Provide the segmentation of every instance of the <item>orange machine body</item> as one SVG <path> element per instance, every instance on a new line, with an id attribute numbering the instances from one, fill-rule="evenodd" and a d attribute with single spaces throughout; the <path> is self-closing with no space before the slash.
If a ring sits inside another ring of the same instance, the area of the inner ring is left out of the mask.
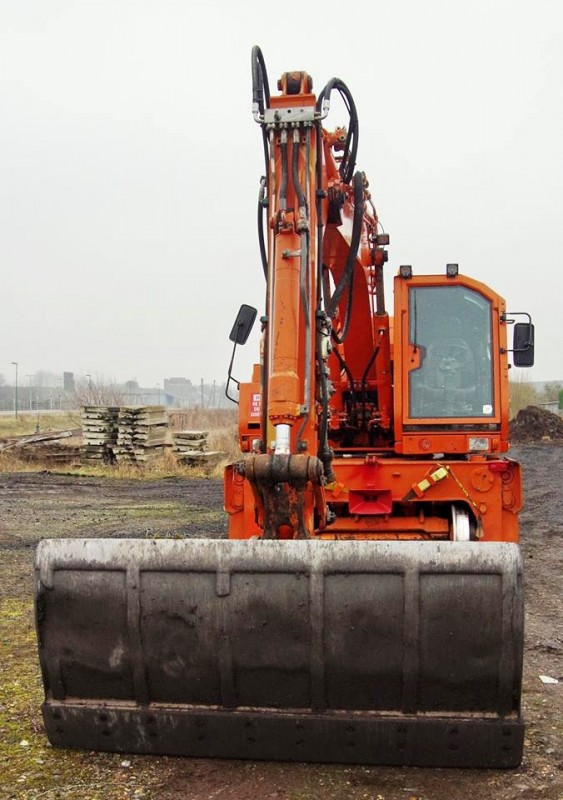
<path id="1" fill-rule="evenodd" d="M 388 237 L 382 234 L 364 173 L 343 176 L 341 151 L 347 130 L 325 131 L 318 120 L 318 105 L 306 73 L 288 73 L 279 82 L 284 93 L 270 100 L 270 124 L 264 127 L 269 146 L 267 216 L 267 282 L 261 363 L 255 366 L 251 382 L 240 384 L 239 431 L 244 461 L 228 466 L 225 473 L 225 508 L 230 515 L 229 537 L 303 538 L 448 539 L 452 536 L 452 509 L 463 509 L 472 539 L 516 542 L 522 497 L 519 465 L 504 455 L 508 449 L 508 375 L 505 301 L 486 285 L 450 270 L 440 275 L 413 275 L 411 269 L 402 267 L 394 282 L 394 317 L 385 310 L 383 273 Z M 286 439 L 280 444 L 278 434 L 283 428 Z"/>

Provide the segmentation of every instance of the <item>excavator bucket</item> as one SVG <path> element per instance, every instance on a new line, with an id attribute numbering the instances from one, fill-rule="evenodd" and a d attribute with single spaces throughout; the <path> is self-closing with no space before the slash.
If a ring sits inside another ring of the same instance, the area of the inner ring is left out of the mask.
<path id="1" fill-rule="evenodd" d="M 85 539 L 42 541 L 37 551 L 36 611 L 41 665 L 46 693 L 43 714 L 50 743 L 59 747 L 120 752 L 230 758 L 453 767 L 515 767 L 521 760 L 524 727 L 519 712 L 523 627 L 521 568 L 518 546 L 504 543 L 216 540 L 160 541 Z"/>

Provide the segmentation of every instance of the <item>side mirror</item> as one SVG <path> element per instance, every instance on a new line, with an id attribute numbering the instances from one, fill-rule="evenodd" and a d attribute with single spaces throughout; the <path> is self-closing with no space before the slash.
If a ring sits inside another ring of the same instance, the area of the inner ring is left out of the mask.
<path id="1" fill-rule="evenodd" d="M 517 323 L 514 325 L 513 340 L 513 362 L 515 367 L 531 367 L 534 363 L 534 325 L 529 321 L 524 323 Z"/>
<path id="2" fill-rule="evenodd" d="M 234 342 L 231 359 L 228 370 L 227 382 L 225 389 L 225 396 L 237 405 L 239 400 L 229 395 L 229 388 L 232 379 L 239 387 L 239 382 L 232 378 L 232 369 L 237 345 L 244 345 L 249 337 L 251 331 L 257 314 L 257 310 L 251 306 L 243 304 L 240 308 L 229 337 L 230 341 Z"/>
<path id="3" fill-rule="evenodd" d="M 257 310 L 251 306 L 243 304 L 240 308 L 228 339 L 236 344 L 243 345 L 246 343 L 251 331 L 257 314 Z"/>

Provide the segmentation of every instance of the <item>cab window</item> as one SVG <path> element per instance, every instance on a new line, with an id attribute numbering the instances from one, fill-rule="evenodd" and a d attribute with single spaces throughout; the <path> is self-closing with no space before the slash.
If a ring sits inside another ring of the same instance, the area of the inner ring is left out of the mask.
<path id="1" fill-rule="evenodd" d="M 418 354 L 420 366 L 409 373 L 409 417 L 414 418 L 426 418 L 493 417 L 494 411 L 492 352 L 492 317 L 490 301 L 472 289 L 457 285 L 438 287 L 411 287 L 409 294 L 409 342 L 413 351 Z"/>

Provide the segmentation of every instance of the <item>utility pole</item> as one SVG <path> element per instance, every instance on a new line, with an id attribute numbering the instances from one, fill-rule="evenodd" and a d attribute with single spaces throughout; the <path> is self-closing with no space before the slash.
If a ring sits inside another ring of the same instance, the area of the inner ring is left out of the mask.
<path id="1" fill-rule="evenodd" d="M 18 362 L 14 361 L 10 363 L 15 366 L 15 381 L 14 402 L 14 406 L 15 418 L 18 419 Z"/>
<path id="2" fill-rule="evenodd" d="M 26 375 L 29 381 L 29 410 L 31 413 L 32 409 L 32 385 L 31 380 L 32 382 L 33 375 Z"/>

